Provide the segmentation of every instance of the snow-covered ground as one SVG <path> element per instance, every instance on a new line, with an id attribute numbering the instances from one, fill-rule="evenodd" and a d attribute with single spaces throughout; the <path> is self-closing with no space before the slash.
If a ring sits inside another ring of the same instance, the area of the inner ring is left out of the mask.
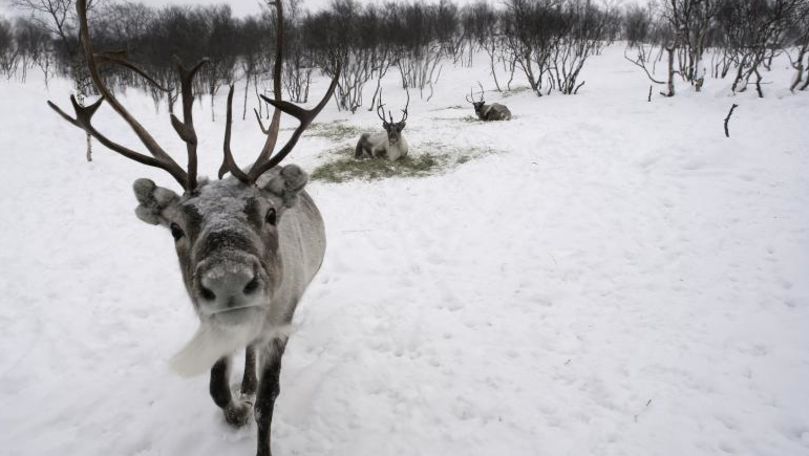
<path id="1" fill-rule="evenodd" d="M 488 81 L 483 57 L 472 69 L 447 67 L 429 104 L 414 95 L 405 132 L 414 153 L 429 151 L 428 142 L 463 148 L 484 146 L 497 150 L 434 177 L 331 184 L 312 182 L 308 187 L 325 216 L 329 243 L 326 262 L 299 308 L 284 363 L 273 431 L 274 455 L 532 455 L 750 455 L 793 456 L 809 454 L 809 105 L 809 93 L 793 95 L 784 89 L 791 75 L 783 62 L 768 76 L 767 99 L 757 99 L 753 91 L 732 98 L 726 81 L 709 80 L 701 95 L 681 86 L 677 98 L 646 101 L 648 83 L 615 46 L 587 63 L 580 95 L 537 98 L 525 91 L 503 99 L 516 116 L 510 123 L 473 123 L 463 97 L 476 80 Z M 167 370 L 167 361 L 195 330 L 196 321 L 182 285 L 169 233 L 135 219 L 131 181 L 145 176 L 171 187 L 169 175 L 139 166 L 97 146 L 93 163 L 84 162 L 84 136 L 46 108 L 47 97 L 67 107 L 68 84 L 0 83 L 4 104 L 0 146 L 0 450 L 3 455 L 251 455 L 255 448 L 255 425 L 234 432 L 208 396 L 207 378 L 180 379 Z M 207 101 L 197 106 L 203 170 L 212 175 L 220 161 L 225 97 L 216 99 L 218 121 L 212 125 Z M 183 154 L 163 111 L 157 116 L 148 98 L 132 91 L 126 100 L 162 142 Z M 338 145 L 322 137 L 304 137 L 292 159 L 310 171 Z M 242 164 L 258 152 L 261 137 L 250 117 L 236 121 L 234 147 Z M 343 114 L 330 103 L 320 122 L 342 119 L 362 128 L 379 129 L 374 113 Z M 106 107 L 99 122 L 114 137 L 134 138 Z M 393 77 L 386 82 L 385 98 L 392 106 L 405 98 Z M 732 103 L 740 104 L 731 122 L 731 139 L 724 138 L 721 123 Z M 314 98 L 325 88 L 319 79 Z"/>

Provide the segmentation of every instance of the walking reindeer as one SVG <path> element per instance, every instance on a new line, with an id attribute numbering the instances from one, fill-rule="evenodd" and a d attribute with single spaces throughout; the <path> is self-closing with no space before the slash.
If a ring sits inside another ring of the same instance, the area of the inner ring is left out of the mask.
<path id="1" fill-rule="evenodd" d="M 404 109 L 402 109 L 403 115 L 402 119 L 398 122 L 394 122 L 391 111 L 388 111 L 389 121 L 385 118 L 384 104 L 382 104 L 382 98 L 380 92 L 380 103 L 377 109 L 377 115 L 382 120 L 384 132 L 374 133 L 366 133 L 362 134 L 355 148 L 355 158 L 360 159 L 365 157 L 378 158 L 386 158 L 391 161 L 394 161 L 407 156 L 409 148 L 408 144 L 402 133 L 406 125 L 406 120 L 408 116 L 409 96 L 409 91 L 407 91 L 407 100 Z"/>
<path id="2" fill-rule="evenodd" d="M 510 110 L 504 105 L 498 103 L 486 104 L 483 98 L 484 91 L 482 86 L 479 82 L 480 90 L 480 96 L 478 101 L 475 101 L 472 90 L 470 88 L 470 95 L 466 97 L 466 101 L 472 104 L 479 119 L 485 121 L 511 120 L 512 116 Z"/>
<path id="3" fill-rule="evenodd" d="M 192 117 L 193 79 L 205 60 L 190 68 L 177 64 L 181 85 L 183 120 L 171 114 L 171 124 L 187 146 L 188 168 L 182 169 L 118 100 L 100 75 L 100 66 L 113 64 L 129 68 L 148 79 L 146 75 L 119 53 L 98 53 L 93 48 L 88 31 L 87 0 L 77 0 L 80 40 L 89 73 L 101 99 L 85 107 L 71 97 L 75 118 L 69 115 L 49 101 L 50 106 L 71 124 L 83 130 L 111 150 L 140 163 L 166 170 L 184 189 L 182 196 L 147 179 L 137 179 L 133 185 L 138 204 L 135 213 L 145 223 L 167 227 L 173 237 L 184 283 L 200 322 L 200 327 L 187 346 L 172 359 L 172 366 L 183 375 L 196 375 L 210 370 L 210 393 L 230 425 L 243 426 L 253 411 L 258 429 L 257 455 L 271 456 L 271 425 L 275 399 L 278 394 L 281 359 L 288 339 L 283 329 L 290 323 L 297 304 L 322 263 L 326 244 L 324 224 L 316 205 L 304 189 L 309 176 L 296 165 L 279 166 L 332 95 L 340 73 L 338 69 L 325 95 L 313 109 L 307 110 L 281 99 L 281 66 L 284 35 L 282 1 L 275 1 L 278 14 L 274 75 L 275 99 L 264 98 L 276 108 L 263 147 L 249 171 L 241 170 L 235 162 L 230 147 L 233 87 L 229 91 L 222 164 L 217 181 L 197 177 L 197 138 Z M 151 155 L 137 152 L 109 139 L 91 121 L 104 100 L 125 120 Z M 229 385 L 232 352 L 244 348 L 247 352 L 240 397 L 233 397 Z M 300 123 L 286 144 L 274 155 L 282 112 L 297 118 Z"/>

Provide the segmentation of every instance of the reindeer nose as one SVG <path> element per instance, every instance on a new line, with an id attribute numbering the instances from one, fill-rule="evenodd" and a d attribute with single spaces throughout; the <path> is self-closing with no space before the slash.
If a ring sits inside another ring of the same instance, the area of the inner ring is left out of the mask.
<path id="1" fill-rule="evenodd" d="M 243 305 L 243 301 L 259 289 L 259 281 L 254 271 L 248 268 L 241 268 L 235 271 L 209 271 L 205 273 L 200 281 L 200 294 L 203 299 L 217 308 L 224 309 L 236 307 Z"/>

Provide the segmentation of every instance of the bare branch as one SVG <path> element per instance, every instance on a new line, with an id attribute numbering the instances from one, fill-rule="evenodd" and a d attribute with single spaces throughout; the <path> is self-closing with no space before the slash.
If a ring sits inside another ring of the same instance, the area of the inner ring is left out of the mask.
<path id="1" fill-rule="evenodd" d="M 727 116 L 724 120 L 724 129 L 726 137 L 730 137 L 728 124 L 734 111 L 738 106 L 737 104 L 733 104 L 731 107 L 729 112 Z"/>
<path id="2" fill-rule="evenodd" d="M 270 130 L 269 126 L 265 128 L 260 116 L 258 110 L 254 108 L 254 112 L 261 131 L 266 135 L 270 134 Z"/>

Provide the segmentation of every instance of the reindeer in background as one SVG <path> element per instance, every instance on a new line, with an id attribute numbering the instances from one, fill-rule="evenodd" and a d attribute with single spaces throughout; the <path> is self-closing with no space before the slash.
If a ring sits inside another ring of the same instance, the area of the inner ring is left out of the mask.
<path id="1" fill-rule="evenodd" d="M 470 90 L 470 95 L 466 97 L 466 101 L 472 104 L 479 119 L 485 121 L 511 120 L 512 116 L 510 110 L 504 105 L 498 103 L 486 104 L 483 97 L 484 93 L 483 86 L 479 83 L 480 89 L 480 93 L 479 100 L 475 101 L 471 87 Z"/>
<path id="2" fill-rule="evenodd" d="M 386 158 L 391 161 L 395 161 L 401 158 L 406 157 L 409 150 L 408 144 L 402 133 L 406 125 L 406 120 L 408 116 L 409 96 L 409 91 L 407 91 L 407 97 L 406 106 L 402 109 L 403 115 L 401 121 L 395 122 L 390 111 L 388 111 L 389 120 L 386 120 L 384 106 L 382 102 L 382 95 L 380 91 L 380 103 L 377 109 L 377 114 L 383 123 L 382 125 L 385 132 L 373 133 L 366 133 L 362 134 L 355 148 L 355 159 L 361 159 L 366 157 L 375 158 Z"/>
<path id="3" fill-rule="evenodd" d="M 145 223 L 164 226 L 173 236 L 184 283 L 200 322 L 198 331 L 183 350 L 172 359 L 172 367 L 183 375 L 197 375 L 210 370 L 210 393 L 230 425 L 244 426 L 253 414 L 258 426 L 257 456 L 271 456 L 271 425 L 275 400 L 280 391 L 279 381 L 281 358 L 287 342 L 287 330 L 298 302 L 320 267 L 324 257 L 326 243 L 324 223 L 316 205 L 304 189 L 309 176 L 296 165 L 279 166 L 333 94 L 340 72 L 339 67 L 325 95 L 313 109 L 307 110 L 281 99 L 281 68 L 284 31 L 282 0 L 276 0 L 277 17 L 274 77 L 275 99 L 265 98 L 275 109 L 264 146 L 250 169 L 244 172 L 235 162 L 230 149 L 233 85 L 228 96 L 223 162 L 216 182 L 197 178 L 197 140 L 192 115 L 194 76 L 206 59 L 189 69 L 178 63 L 184 119 L 171 115 L 171 124 L 186 145 L 188 164 L 185 170 L 165 152 L 152 136 L 117 99 L 101 77 L 100 66 L 113 64 L 124 66 L 153 82 L 145 73 L 119 53 L 96 53 L 91 42 L 87 18 L 87 0 L 77 0 L 80 42 L 91 78 L 101 98 L 93 104 L 82 106 L 71 96 L 74 118 L 49 101 L 50 106 L 67 121 L 96 139 L 107 148 L 139 163 L 165 170 L 178 182 L 184 191 L 181 195 L 148 179 L 137 179 L 133 191 L 139 203 L 134 213 Z M 108 138 L 93 125 L 92 117 L 105 100 L 127 123 L 148 151 L 148 155 L 133 150 Z M 246 358 L 240 398 L 232 397 L 229 381 L 232 353 L 246 348 Z M 279 131 L 281 111 L 296 118 L 301 122 L 286 144 L 273 156 Z"/>

